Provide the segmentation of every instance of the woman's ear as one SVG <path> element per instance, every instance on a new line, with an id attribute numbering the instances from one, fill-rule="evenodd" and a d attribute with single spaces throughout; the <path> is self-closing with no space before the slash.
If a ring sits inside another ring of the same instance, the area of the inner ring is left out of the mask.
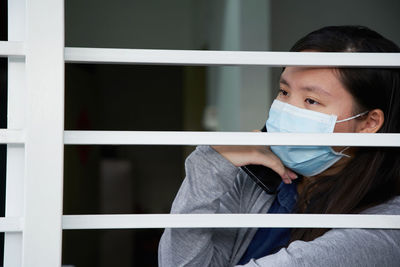
<path id="1" fill-rule="evenodd" d="M 376 133 L 382 126 L 384 122 L 384 114 L 382 110 L 378 109 L 375 109 L 370 111 L 366 114 L 366 118 L 359 122 L 357 126 L 356 132 L 363 133 Z"/>

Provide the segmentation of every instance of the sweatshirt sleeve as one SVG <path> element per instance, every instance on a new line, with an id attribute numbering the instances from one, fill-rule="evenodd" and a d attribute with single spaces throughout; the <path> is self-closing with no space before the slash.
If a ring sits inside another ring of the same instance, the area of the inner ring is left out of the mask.
<path id="1" fill-rule="evenodd" d="M 400 260 L 399 230 L 377 230 L 355 229 L 338 229 L 327 232 L 325 235 L 310 242 L 298 241 L 293 242 L 288 248 L 282 249 L 277 253 L 255 260 L 253 260 L 244 266 L 249 267 L 277 266 L 281 267 L 320 266 L 328 267 L 339 266 L 383 266 L 392 267 L 399 266 Z"/>
<path id="2" fill-rule="evenodd" d="M 232 164 L 212 148 L 208 146 L 199 146 L 187 159 L 185 163 L 186 176 L 172 205 L 171 213 L 201 213 L 205 214 L 222 213 L 237 213 L 240 209 L 240 188 L 235 184 L 236 176 L 238 175 L 239 169 Z M 159 245 L 159 266 L 227 266 L 231 257 L 235 234 L 236 229 L 224 229 L 224 231 L 217 229 L 171 229 L 167 228 L 164 232 Z"/>
<path id="3" fill-rule="evenodd" d="M 286 248 L 281 249 L 279 252 L 250 262 L 244 266 L 252 267 L 277 266 L 281 267 L 318 266 L 330 267 L 337 266 L 383 266 L 392 267 L 399 266 L 400 260 L 400 230 L 388 229 L 332 229 L 320 237 L 310 242 L 298 241 L 294 241 Z M 368 210 L 362 213 L 370 214 L 393 215 L 400 215 L 400 196 L 392 200 Z"/>

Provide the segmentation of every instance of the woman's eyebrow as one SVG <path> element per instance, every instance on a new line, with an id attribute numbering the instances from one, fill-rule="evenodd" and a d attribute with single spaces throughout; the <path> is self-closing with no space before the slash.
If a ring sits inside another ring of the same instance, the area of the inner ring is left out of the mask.
<path id="1" fill-rule="evenodd" d="M 313 85 L 309 85 L 309 86 L 300 87 L 301 90 L 303 90 L 316 93 L 319 94 L 327 95 L 328 96 L 332 96 L 329 92 L 318 86 Z M 289 87 L 290 87 L 290 84 L 285 79 L 281 77 L 280 80 L 280 84 L 283 84 Z"/>
<path id="2" fill-rule="evenodd" d="M 283 78 L 281 76 L 279 83 L 286 85 L 290 87 L 289 83 Z"/>
<path id="3" fill-rule="evenodd" d="M 329 92 L 318 86 L 304 86 L 306 87 L 301 87 L 300 89 L 319 94 L 327 95 L 328 96 L 332 96 Z"/>

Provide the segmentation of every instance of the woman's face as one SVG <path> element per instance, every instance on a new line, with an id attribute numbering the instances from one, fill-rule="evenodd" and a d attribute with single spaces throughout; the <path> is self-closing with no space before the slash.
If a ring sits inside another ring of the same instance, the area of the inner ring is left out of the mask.
<path id="1" fill-rule="evenodd" d="M 345 119 L 354 115 L 355 106 L 355 102 L 353 97 L 344 87 L 338 78 L 337 74 L 333 68 L 292 67 L 286 67 L 280 78 L 280 90 L 276 99 L 298 107 L 324 113 L 337 115 L 337 120 Z M 357 120 L 351 120 L 335 124 L 334 132 L 355 132 L 357 127 Z"/>

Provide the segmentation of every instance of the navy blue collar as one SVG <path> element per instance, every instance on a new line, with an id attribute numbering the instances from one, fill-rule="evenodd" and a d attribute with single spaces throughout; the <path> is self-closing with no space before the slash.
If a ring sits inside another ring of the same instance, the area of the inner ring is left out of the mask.
<path id="1" fill-rule="evenodd" d="M 297 187 L 297 181 L 295 181 L 291 184 L 286 184 L 282 182 L 279 186 L 277 190 L 277 198 L 276 198 L 280 205 L 286 209 L 288 213 L 291 213 L 296 203 L 298 198 Z"/>

